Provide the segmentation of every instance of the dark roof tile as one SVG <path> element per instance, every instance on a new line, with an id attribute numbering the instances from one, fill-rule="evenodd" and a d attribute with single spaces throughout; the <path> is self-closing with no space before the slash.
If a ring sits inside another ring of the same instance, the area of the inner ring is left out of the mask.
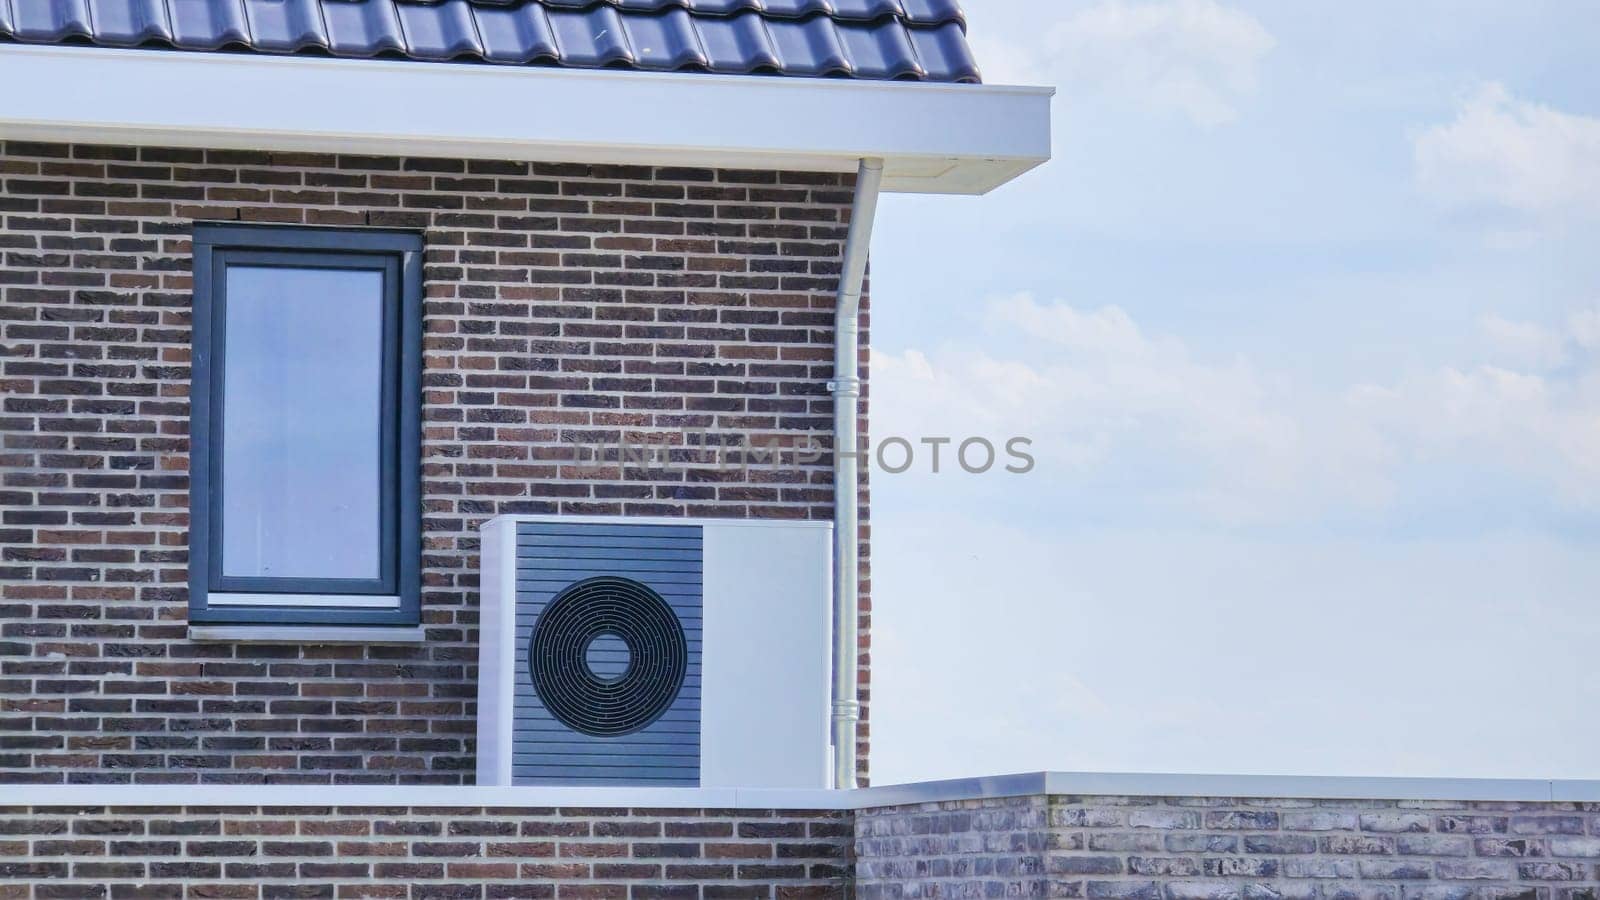
<path id="1" fill-rule="evenodd" d="M 329 36 L 329 51 L 338 56 L 371 57 L 386 52 L 405 54 L 407 51 L 395 4 L 390 2 L 336 2 L 325 0 L 320 4 Z"/>
<path id="2" fill-rule="evenodd" d="M 934 28 L 920 28 L 908 30 L 917 57 L 925 69 L 925 78 L 930 81 L 947 82 L 977 82 L 980 77 L 979 68 L 960 24 L 953 22 Z"/>
<path id="3" fill-rule="evenodd" d="M 483 58 L 484 52 L 472 14 L 471 6 L 464 0 L 447 0 L 437 5 L 399 4 L 397 8 L 402 29 L 409 55 L 426 60 L 449 60 L 464 57 Z"/>
<path id="4" fill-rule="evenodd" d="M 537 62 L 553 63 L 559 61 L 560 53 L 553 30 L 543 7 L 532 3 L 499 7 L 480 3 L 474 6 L 474 18 L 485 49 L 485 59 L 490 62 L 512 64 L 525 64 Z"/>
<path id="5" fill-rule="evenodd" d="M 926 25 L 941 25 L 953 22 L 965 25 L 965 18 L 959 0 L 902 0 L 908 21 Z"/>
<path id="6" fill-rule="evenodd" d="M 890 17 L 902 20 L 907 16 L 900 0 L 832 0 L 832 17 L 840 20 L 853 21 L 873 21 Z"/>
<path id="7" fill-rule="evenodd" d="M 93 34 L 86 0 L 28 0 L 13 4 L 14 34 L 21 40 L 45 42 L 55 42 L 77 37 L 89 37 Z"/>
<path id="8" fill-rule="evenodd" d="M 836 26 L 852 63 L 851 74 L 857 77 L 872 79 L 922 78 L 926 73 L 917 59 L 906 29 L 893 22 L 875 25 L 842 25 Z"/>
<path id="9" fill-rule="evenodd" d="M 765 23 L 768 32 L 774 40 L 783 63 L 783 71 L 791 74 L 815 76 L 852 74 L 851 64 L 837 29 L 832 21 L 821 17 L 797 20 L 775 20 Z"/>
<path id="10" fill-rule="evenodd" d="M 90 15 L 98 42 L 113 46 L 133 47 L 149 42 L 171 42 L 173 38 L 163 0 L 89 0 Z"/>
<path id="11" fill-rule="evenodd" d="M 554 29 L 561 59 L 564 64 L 580 67 L 601 67 L 619 64 L 635 65 L 637 60 L 627 42 L 620 15 L 611 5 L 597 5 L 588 9 L 565 11 L 550 10 L 549 19 Z"/>
<path id="12" fill-rule="evenodd" d="M 175 48 L 189 50 L 243 49 L 267 53 L 313 52 L 348 57 L 398 56 L 423 61 L 476 60 L 499 64 L 634 68 L 655 71 L 696 71 L 966 82 L 980 80 L 965 34 L 965 20 L 957 0 L 0 0 L 0 39 L 44 44 L 83 40 L 104 46 Z"/>
<path id="13" fill-rule="evenodd" d="M 178 48 L 197 50 L 215 50 L 231 44 L 250 47 L 251 41 L 242 0 L 166 0 L 172 27 L 172 41 Z"/>
<path id="14" fill-rule="evenodd" d="M 707 50 L 702 47 L 702 38 L 708 37 L 702 27 L 698 34 L 690 14 L 681 9 L 674 9 L 659 15 L 623 15 L 621 19 L 625 34 L 637 65 L 642 68 L 657 70 L 671 70 L 704 68 L 712 65 Z"/>
<path id="15" fill-rule="evenodd" d="M 330 43 L 318 0 L 245 0 L 247 22 L 255 47 L 267 52 L 284 53 L 313 49 L 327 50 Z"/>
<path id="16" fill-rule="evenodd" d="M 720 73 L 740 74 L 756 71 L 783 71 L 784 62 L 773 35 L 758 15 L 747 14 L 729 17 L 700 19 L 698 33 L 711 70 Z"/>

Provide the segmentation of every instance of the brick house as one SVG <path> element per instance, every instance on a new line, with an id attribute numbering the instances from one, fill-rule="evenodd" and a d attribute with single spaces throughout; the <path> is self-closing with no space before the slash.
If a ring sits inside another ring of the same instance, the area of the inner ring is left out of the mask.
<path id="1" fill-rule="evenodd" d="M 865 784 L 871 639 L 867 481 L 851 453 L 865 433 L 866 253 L 879 191 L 985 193 L 1049 157 L 1048 90 L 981 85 L 956 0 L 0 0 L 0 832 L 0 897 L 208 896 L 695 897 L 998 895 L 1119 897 L 1550 896 L 1553 884 L 1592 892 L 1600 817 L 1573 786 L 1081 779 L 1048 775 L 877 789 Z M 1539 864 L 1502 860 L 1516 846 Z"/>
<path id="2" fill-rule="evenodd" d="M 9 711 L 0 781 L 39 783 L 472 783 L 481 525 L 496 515 L 832 520 L 834 318 L 841 294 L 860 301 L 870 216 L 854 225 L 860 249 L 841 286 L 853 204 L 868 211 L 884 189 L 982 192 L 1041 162 L 1048 152 L 1044 93 L 980 86 L 956 3 L 414 2 L 410 0 L 188 0 L 178 3 L 10 3 L 0 20 L 6 83 L 42 86 L 7 98 L 4 111 L 5 501 L 6 648 L 28 701 Z M 866 480 L 860 479 L 859 564 L 867 572 Z M 869 594 L 860 590 L 861 649 L 870 645 Z M 780 465 L 729 465 L 767 452 L 786 456 Z M 848 758 L 867 760 L 865 720 Z M 860 653 L 858 696 L 867 698 L 867 653 Z M 983 116 L 987 134 L 946 124 Z"/>

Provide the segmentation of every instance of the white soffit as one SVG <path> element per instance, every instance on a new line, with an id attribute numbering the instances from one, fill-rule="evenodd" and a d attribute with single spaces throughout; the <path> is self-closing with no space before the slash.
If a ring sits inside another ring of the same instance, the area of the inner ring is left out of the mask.
<path id="1" fill-rule="evenodd" d="M 986 193 L 1049 159 L 1051 88 L 759 76 L 659 73 L 467 64 L 0 44 L 0 84 L 27 87 L 0 92 L 0 138 L 23 140 L 623 164 L 853 172 L 863 156 L 885 160 L 885 191 L 966 194 Z"/>

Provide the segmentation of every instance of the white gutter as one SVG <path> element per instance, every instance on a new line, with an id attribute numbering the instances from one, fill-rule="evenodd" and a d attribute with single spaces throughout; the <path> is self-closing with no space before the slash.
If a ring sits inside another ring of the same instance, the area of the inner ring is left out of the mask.
<path id="1" fill-rule="evenodd" d="M 856 729 L 860 714 L 857 692 L 859 569 L 859 457 L 857 433 L 861 381 L 859 377 L 859 312 L 871 238 L 884 171 L 883 160 L 863 159 L 859 164 L 848 234 L 846 240 L 836 302 L 833 380 L 828 383 L 834 405 L 834 475 L 835 601 L 834 692 L 832 714 L 835 789 L 857 788 Z"/>
<path id="2" fill-rule="evenodd" d="M 27 88 L 0 91 L 0 136 L 14 140 L 618 164 L 851 172 L 862 157 L 885 160 L 885 191 L 983 194 L 1047 160 L 1050 154 L 1050 88 L 787 77 L 615 71 L 475 64 L 0 44 L 0 84 Z"/>

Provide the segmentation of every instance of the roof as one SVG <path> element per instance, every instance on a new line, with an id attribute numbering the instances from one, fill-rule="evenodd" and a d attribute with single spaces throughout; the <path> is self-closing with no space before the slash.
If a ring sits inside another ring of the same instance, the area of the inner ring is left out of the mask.
<path id="1" fill-rule="evenodd" d="M 551 66 L 954 82 L 978 82 L 979 72 L 966 39 L 964 16 L 957 0 L 0 0 L 0 41 L 267 53 Z"/>

